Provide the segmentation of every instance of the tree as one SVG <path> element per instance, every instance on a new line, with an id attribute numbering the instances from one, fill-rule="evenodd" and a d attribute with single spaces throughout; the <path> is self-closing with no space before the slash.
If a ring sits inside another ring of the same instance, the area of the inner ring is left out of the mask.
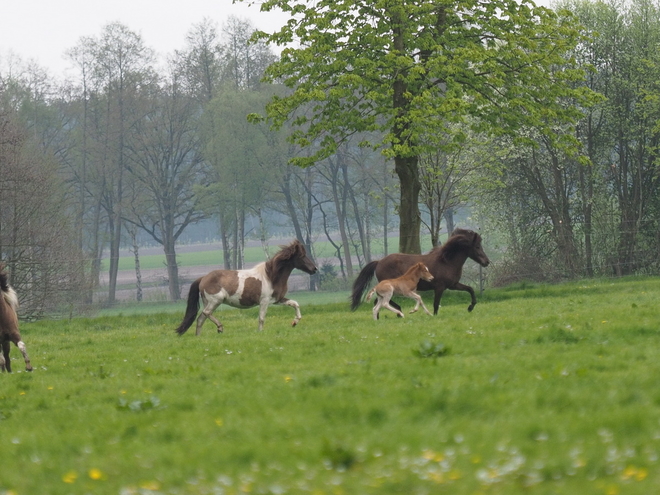
<path id="1" fill-rule="evenodd" d="M 108 303 L 113 304 L 115 300 L 120 247 L 126 192 L 126 177 L 129 143 L 132 137 L 131 129 L 142 117 L 139 101 L 142 90 L 154 83 L 154 74 L 151 67 L 152 53 L 144 44 L 141 37 L 120 23 L 111 23 L 105 27 L 99 38 L 83 39 L 80 44 L 88 44 L 92 59 L 91 72 L 96 94 L 95 98 L 97 151 L 95 176 L 96 184 L 95 191 L 102 207 L 106 212 L 110 236 L 110 257 Z"/>
<path id="2" fill-rule="evenodd" d="M 221 58 L 225 49 L 221 46 L 217 29 L 208 19 L 204 19 L 201 23 L 194 25 L 186 35 L 186 46 L 184 50 L 175 52 L 176 64 L 180 71 L 181 77 L 186 87 L 187 92 L 195 96 L 198 101 L 203 105 L 209 102 L 215 95 L 223 70 Z"/>
<path id="3" fill-rule="evenodd" d="M 227 268 L 242 268 L 246 215 L 250 213 L 258 214 L 264 204 L 275 178 L 277 170 L 270 161 L 265 159 L 270 153 L 267 137 L 259 127 L 249 124 L 245 118 L 248 113 L 263 108 L 264 102 L 267 96 L 254 91 L 245 91 L 224 89 L 208 104 L 203 115 L 202 132 L 202 140 L 204 144 L 204 155 L 212 168 L 210 185 L 208 189 L 213 196 L 209 206 L 212 211 L 220 216 L 225 254 L 224 262 Z M 233 249 L 228 251 L 227 246 L 229 239 L 233 239 Z"/>
<path id="4" fill-rule="evenodd" d="M 180 297 L 179 279 L 175 245 L 178 238 L 189 225 L 206 217 L 198 207 L 199 194 L 194 189 L 201 181 L 203 164 L 198 129 L 198 118 L 193 98 L 181 92 L 175 76 L 165 87 L 154 92 L 146 105 L 146 116 L 134 125 L 134 137 L 129 147 L 127 168 L 140 187 L 138 198 L 133 204 L 131 215 L 126 215 L 125 219 L 141 228 L 163 247 L 165 253 L 170 299 L 176 302 Z"/>
<path id="5" fill-rule="evenodd" d="M 57 309 L 58 304 L 68 303 L 73 304 L 78 298 L 81 281 L 78 277 L 83 260 L 75 245 L 66 212 L 67 208 L 65 189 L 58 178 L 55 159 L 22 121 L 12 103 L 18 103 L 5 90 L 0 76 L 0 259 L 6 261 L 10 271 L 10 279 L 20 296 L 22 317 L 35 316 Z"/>
<path id="6" fill-rule="evenodd" d="M 291 140 L 302 146 L 319 145 L 317 152 L 293 160 L 298 165 L 307 166 L 333 154 L 346 137 L 360 131 L 381 131 L 382 140 L 369 143 L 393 158 L 400 185 L 400 252 L 420 252 L 420 218 L 418 203 L 420 187 L 418 162 L 420 154 L 428 149 L 423 135 L 446 133 L 453 136 L 451 146 L 465 139 L 464 133 L 451 134 L 451 124 L 462 121 L 468 115 L 475 116 L 473 128 L 495 134 L 512 133 L 523 125 L 533 123 L 551 135 L 555 121 L 575 122 L 580 112 L 555 103 L 565 95 L 585 96 L 586 92 L 574 90 L 566 83 L 581 79 L 584 75 L 563 58 L 581 36 L 573 18 L 533 4 L 496 0 L 478 7 L 470 1 L 433 2 L 330 0 L 322 3 L 299 0 L 268 0 L 261 5 L 262 12 L 278 8 L 293 15 L 287 24 L 275 33 L 256 32 L 256 39 L 287 46 L 279 59 L 267 69 L 267 80 L 282 81 L 293 90 L 290 95 L 274 98 L 266 109 L 274 127 L 282 126 L 299 107 L 307 106 L 312 111 L 295 117 Z M 563 68 L 549 77 L 548 68 L 558 66 Z"/>

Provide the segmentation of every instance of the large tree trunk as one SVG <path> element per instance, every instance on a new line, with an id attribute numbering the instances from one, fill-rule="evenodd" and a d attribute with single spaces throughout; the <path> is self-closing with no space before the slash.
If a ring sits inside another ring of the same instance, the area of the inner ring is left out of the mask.
<path id="1" fill-rule="evenodd" d="M 418 203 L 421 186 L 419 180 L 418 157 L 400 157 L 398 156 L 394 158 L 395 164 L 395 170 L 398 176 L 400 183 L 400 198 L 399 213 L 400 219 L 399 242 L 399 251 L 403 253 L 417 254 L 421 253 L 420 235 L 421 221 Z"/>
<path id="2" fill-rule="evenodd" d="M 110 258 L 108 278 L 109 278 L 108 304 L 113 305 L 116 301 L 116 293 L 119 258 L 119 253 L 121 238 L 121 212 L 117 214 L 110 214 L 110 233 L 111 237 L 110 246 Z"/>
<path id="3" fill-rule="evenodd" d="M 341 166 L 338 162 L 337 166 L 332 165 L 332 190 L 333 198 L 342 244 L 343 254 L 346 265 L 346 275 L 349 279 L 353 277 L 352 255 L 351 254 L 350 243 L 346 227 L 346 185 L 344 185 L 343 192 L 340 192 L 339 173 Z M 337 154 L 337 161 L 343 161 L 342 154 Z"/>

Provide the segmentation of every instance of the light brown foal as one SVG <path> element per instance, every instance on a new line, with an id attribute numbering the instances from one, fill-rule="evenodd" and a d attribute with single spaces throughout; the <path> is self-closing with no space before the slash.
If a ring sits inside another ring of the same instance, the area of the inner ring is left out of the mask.
<path id="1" fill-rule="evenodd" d="M 366 299 L 369 301 L 375 292 L 377 296 L 377 302 L 373 309 L 373 318 L 377 320 L 381 308 L 384 307 L 392 311 L 403 318 L 404 314 L 399 310 L 390 305 L 391 298 L 395 295 L 407 297 L 416 300 L 415 308 L 409 312 L 412 313 L 418 311 L 420 304 L 427 314 L 432 315 L 424 304 L 420 295 L 414 292 L 420 280 L 431 281 L 433 276 L 423 262 L 418 262 L 410 268 L 400 277 L 392 279 L 387 279 L 380 282 L 369 292 Z"/>

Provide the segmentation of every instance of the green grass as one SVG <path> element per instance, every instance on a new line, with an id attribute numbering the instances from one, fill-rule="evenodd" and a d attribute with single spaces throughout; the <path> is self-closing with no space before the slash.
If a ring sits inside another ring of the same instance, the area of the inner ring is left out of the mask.
<path id="1" fill-rule="evenodd" d="M 210 322 L 198 338 L 192 330 L 180 338 L 173 333 L 184 311 L 168 312 L 29 323 L 21 326 L 36 371 L 0 376 L 0 494 L 155 494 L 268 493 L 365 494 L 651 494 L 660 488 L 660 327 L 660 280 L 589 281 L 558 286 L 528 285 L 486 292 L 472 313 L 467 313 L 468 297 L 462 293 L 448 294 L 437 317 L 417 313 L 400 320 L 385 310 L 376 323 L 367 304 L 350 313 L 345 293 L 337 303 L 301 294 L 303 320 L 292 329 L 292 308 L 270 307 L 263 333 L 257 332 L 257 310 L 220 310 L 226 333 L 218 335 Z M 23 369 L 17 350 L 12 348 L 14 370 Z"/>

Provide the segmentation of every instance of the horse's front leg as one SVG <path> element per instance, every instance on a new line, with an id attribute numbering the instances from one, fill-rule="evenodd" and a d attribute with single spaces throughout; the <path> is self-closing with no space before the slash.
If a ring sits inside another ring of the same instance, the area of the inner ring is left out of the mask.
<path id="1" fill-rule="evenodd" d="M 261 301 L 260 305 L 259 316 L 259 324 L 258 329 L 259 331 L 263 331 L 264 323 L 268 308 L 269 304 L 269 301 L 270 300 L 266 299 Z"/>
<path id="2" fill-rule="evenodd" d="M 281 304 L 289 306 L 294 308 L 296 313 L 294 319 L 292 323 L 292 326 L 296 326 L 297 324 L 300 320 L 302 318 L 299 305 L 296 301 L 285 298 L 281 300 L 279 304 Z"/>
<path id="3" fill-rule="evenodd" d="M 428 315 L 432 315 L 431 314 L 424 304 L 423 301 L 422 297 L 418 294 L 413 292 L 410 296 L 412 298 L 416 300 L 416 303 L 414 308 L 410 312 L 411 314 L 417 311 L 418 311 L 420 305 Z"/>
<path id="4" fill-rule="evenodd" d="M 32 371 L 33 369 L 31 365 L 31 363 L 27 353 L 25 344 L 23 341 L 19 340 L 16 344 L 23 356 L 25 363 L 26 367 L 26 371 Z"/>
<path id="5" fill-rule="evenodd" d="M 433 303 L 434 310 L 433 315 L 437 315 L 440 306 L 440 302 L 444 291 L 444 289 L 437 289 L 435 290 L 434 301 L 434 305 Z"/>
<path id="6" fill-rule="evenodd" d="M 472 287 L 461 283 L 457 283 L 452 287 L 449 288 L 452 290 L 464 291 L 469 293 L 471 297 L 471 303 L 468 309 L 470 313 L 474 308 L 477 303 L 476 295 Z"/>

